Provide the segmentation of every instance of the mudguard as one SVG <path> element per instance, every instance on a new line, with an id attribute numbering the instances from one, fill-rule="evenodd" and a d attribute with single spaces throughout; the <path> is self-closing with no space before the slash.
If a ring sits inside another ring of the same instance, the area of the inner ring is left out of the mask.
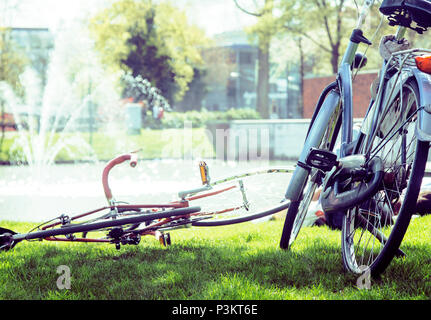
<path id="1" fill-rule="evenodd" d="M 405 83 L 410 79 L 415 79 L 418 85 L 420 97 L 420 107 L 424 107 L 418 112 L 418 124 L 416 128 L 416 135 L 420 141 L 424 141 L 431 142 L 431 75 L 422 72 L 416 68 L 411 68 L 407 71 L 402 73 L 399 78 L 396 75 L 389 79 L 387 84 L 387 88 L 392 88 L 395 90 L 385 90 L 384 96 L 382 97 L 383 101 L 383 105 L 389 105 L 397 96 L 400 90 L 400 86 L 399 82 Z M 375 110 L 375 109 L 378 104 L 374 103 L 370 111 L 364 119 L 361 130 L 365 134 L 370 128 Z M 387 125 L 392 128 L 392 122 Z M 383 123 L 380 127 L 386 127 Z"/>
<path id="2" fill-rule="evenodd" d="M 412 72 L 417 82 L 419 90 L 420 98 L 420 106 L 424 108 L 419 112 L 418 119 L 418 125 L 416 128 L 416 134 L 419 140 L 422 141 L 431 142 L 431 75 L 422 72 L 416 68 L 412 68 Z"/>

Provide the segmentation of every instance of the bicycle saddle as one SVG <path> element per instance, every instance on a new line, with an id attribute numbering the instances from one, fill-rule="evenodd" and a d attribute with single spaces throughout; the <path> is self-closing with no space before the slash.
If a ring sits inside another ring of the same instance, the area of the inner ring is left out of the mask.
<path id="1" fill-rule="evenodd" d="M 431 0 L 384 0 L 379 10 L 385 15 L 388 16 L 389 24 L 393 26 L 398 25 L 410 28 L 421 34 L 431 26 Z M 416 26 L 412 23 L 416 23 Z"/>

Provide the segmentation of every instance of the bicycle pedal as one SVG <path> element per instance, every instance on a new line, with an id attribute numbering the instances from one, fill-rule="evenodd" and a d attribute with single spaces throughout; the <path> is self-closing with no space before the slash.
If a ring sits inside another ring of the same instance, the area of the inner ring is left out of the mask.
<path id="1" fill-rule="evenodd" d="M 337 163 L 337 155 L 333 152 L 327 150 L 323 150 L 315 148 L 311 148 L 306 158 L 306 164 L 314 168 L 316 168 L 326 172 L 330 171 Z"/>
<path id="2" fill-rule="evenodd" d="M 168 232 L 167 234 L 163 234 L 159 237 L 159 241 L 162 246 L 167 247 L 171 245 L 171 242 L 170 235 Z"/>

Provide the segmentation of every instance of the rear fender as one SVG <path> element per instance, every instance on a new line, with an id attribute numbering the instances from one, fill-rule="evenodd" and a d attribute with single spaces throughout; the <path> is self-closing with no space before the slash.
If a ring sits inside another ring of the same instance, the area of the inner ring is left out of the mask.
<path id="1" fill-rule="evenodd" d="M 431 75 L 422 72 L 416 68 L 412 70 L 414 77 L 417 81 L 420 97 L 420 106 L 424 108 L 419 111 L 418 120 L 418 124 L 416 128 L 416 134 L 419 140 L 422 141 L 431 142 Z"/>

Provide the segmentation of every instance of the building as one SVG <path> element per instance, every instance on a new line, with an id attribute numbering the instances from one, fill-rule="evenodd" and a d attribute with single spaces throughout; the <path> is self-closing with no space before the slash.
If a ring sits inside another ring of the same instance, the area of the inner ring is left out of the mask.
<path id="1" fill-rule="evenodd" d="M 205 107 L 210 110 L 219 110 L 221 111 L 233 108 L 256 108 L 256 76 L 257 54 L 257 47 L 247 44 L 228 44 L 207 49 L 203 54 L 207 67 L 207 71 L 205 80 L 207 87 L 207 92 L 204 99 Z"/>
<path id="2" fill-rule="evenodd" d="M 54 48 L 54 37 L 48 28 L 12 28 L 11 32 L 11 36 L 13 40 L 23 51 L 25 55 L 29 60 L 30 67 L 34 70 L 40 78 L 42 87 L 46 84 L 47 78 L 47 72 L 51 50 Z"/>
<path id="3" fill-rule="evenodd" d="M 353 83 L 353 118 L 363 118 L 365 115 L 369 105 L 371 97 L 370 87 L 375 78 L 379 75 L 374 70 L 369 72 L 362 72 L 357 75 Z M 325 87 L 336 79 L 335 75 L 325 77 L 310 77 L 304 79 L 303 104 L 303 118 L 311 118 L 314 112 L 315 107 L 321 93 Z"/>
<path id="4" fill-rule="evenodd" d="M 258 49 L 257 44 L 251 43 L 244 31 L 233 31 L 223 33 L 215 36 L 215 45 L 202 51 L 202 55 L 205 65 L 205 71 L 200 80 L 202 84 L 192 83 L 189 91 L 183 101 L 177 105 L 181 109 L 186 110 L 188 104 L 196 105 L 197 110 L 201 106 L 211 111 L 223 111 L 233 108 L 247 108 L 256 109 L 257 96 L 256 92 L 258 63 Z M 292 73 L 286 72 L 286 78 L 270 78 L 270 93 L 268 99 L 268 103 L 271 108 L 274 117 L 279 118 L 295 117 L 297 108 L 288 107 L 291 103 L 297 105 L 300 91 L 298 83 L 298 72 L 295 68 L 291 68 Z"/>

